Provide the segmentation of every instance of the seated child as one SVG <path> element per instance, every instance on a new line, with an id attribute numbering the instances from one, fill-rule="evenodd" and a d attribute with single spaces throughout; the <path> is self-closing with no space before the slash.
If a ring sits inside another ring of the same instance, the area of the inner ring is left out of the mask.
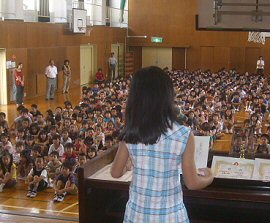
<path id="1" fill-rule="evenodd" d="M 84 142 L 84 139 L 81 137 L 80 137 L 75 140 L 74 149 L 74 153 L 79 154 L 79 153 L 83 153 L 86 154 L 87 152 L 87 146 Z"/>
<path id="2" fill-rule="evenodd" d="M 31 151 L 31 157 L 34 162 L 36 158 L 42 155 L 40 155 L 41 146 L 37 145 L 34 145 Z"/>
<path id="3" fill-rule="evenodd" d="M 239 94 L 237 92 L 234 96 L 233 94 L 233 97 L 231 101 L 233 106 L 233 109 L 236 111 L 240 111 L 241 99 Z"/>
<path id="4" fill-rule="evenodd" d="M 73 168 L 77 162 L 77 155 L 74 151 L 74 147 L 73 143 L 67 143 L 65 146 L 65 150 L 66 152 L 64 153 L 62 159 L 64 163 L 66 161 L 70 163 Z"/>
<path id="5" fill-rule="evenodd" d="M 16 141 L 15 148 L 15 153 L 13 155 L 13 162 L 17 165 L 20 161 L 20 156 L 21 152 L 25 149 L 24 147 L 24 143 L 22 141 L 18 141 L 17 143 Z"/>
<path id="6" fill-rule="evenodd" d="M 27 150 L 23 150 L 20 155 L 20 159 L 17 167 L 18 168 L 17 173 L 18 171 L 18 177 L 22 178 L 20 179 L 25 179 L 28 175 L 28 174 L 33 167 L 33 161 L 30 156 L 29 152 Z"/>
<path id="7" fill-rule="evenodd" d="M 234 121 L 234 117 L 231 109 L 227 109 L 225 112 L 225 113 L 222 117 L 224 125 L 225 133 L 233 133 Z"/>
<path id="8" fill-rule="evenodd" d="M 97 151 L 96 146 L 90 146 L 88 149 L 87 154 L 87 158 L 90 159 L 91 159 L 97 156 Z"/>
<path id="9" fill-rule="evenodd" d="M 25 142 L 25 133 L 23 128 L 21 127 L 22 128 L 18 128 L 16 132 L 15 142 L 19 142 L 20 141 Z"/>
<path id="10" fill-rule="evenodd" d="M 267 134 L 262 134 L 259 141 L 260 141 L 260 142 L 256 150 L 256 153 L 261 154 L 270 154 L 270 145 L 268 144 L 269 142 L 269 138 Z"/>
<path id="11" fill-rule="evenodd" d="M 262 125 L 260 119 L 259 121 L 259 116 L 255 113 L 254 113 L 250 116 L 249 123 L 249 127 L 251 131 L 251 133 L 256 134 L 261 134 Z"/>
<path id="12" fill-rule="evenodd" d="M 54 181 L 56 176 L 60 173 L 61 166 L 62 164 L 60 160 L 59 159 L 59 155 L 57 151 L 53 151 L 50 155 L 50 160 L 47 165 L 46 168 L 48 172 L 49 180 L 52 179 L 50 180 Z"/>
<path id="13" fill-rule="evenodd" d="M 8 134 L 4 133 L 2 134 L 1 135 L 0 151 L 0 154 L 5 151 L 7 151 L 11 154 L 13 154 L 15 152 L 15 148 L 14 150 L 12 143 L 10 142 Z"/>
<path id="14" fill-rule="evenodd" d="M 64 152 L 64 148 L 63 146 L 60 142 L 60 135 L 56 134 L 54 136 L 53 134 L 52 141 L 54 143 L 50 145 L 48 154 L 50 155 L 52 151 L 57 151 L 60 157 L 62 157 L 65 151 Z"/>
<path id="15" fill-rule="evenodd" d="M 78 170 L 78 168 L 85 164 L 87 161 L 87 159 L 86 154 L 82 153 L 80 153 L 79 156 L 79 164 L 74 171 L 74 172 L 77 176 Z"/>
<path id="16" fill-rule="evenodd" d="M 77 186 L 77 180 L 75 176 L 72 172 L 72 168 L 73 169 L 69 162 L 66 161 L 62 164 L 61 173 L 57 178 L 54 184 L 55 196 L 53 200 L 55 202 L 62 202 L 64 199 L 67 193 L 72 194 L 77 194 L 78 191 Z"/>
<path id="17" fill-rule="evenodd" d="M 32 168 L 27 177 L 26 183 L 28 186 L 28 192 L 26 196 L 32 198 L 36 197 L 38 191 L 41 191 L 47 188 L 48 184 L 48 174 L 46 169 L 44 166 L 44 158 L 40 156 L 36 158 L 34 167 Z"/>
<path id="18" fill-rule="evenodd" d="M 3 188 L 10 188 L 16 185 L 16 166 L 13 162 L 13 158 L 11 154 L 7 151 L 5 151 L 2 155 L 0 162 L 0 192 L 4 191 L 3 190 Z"/>

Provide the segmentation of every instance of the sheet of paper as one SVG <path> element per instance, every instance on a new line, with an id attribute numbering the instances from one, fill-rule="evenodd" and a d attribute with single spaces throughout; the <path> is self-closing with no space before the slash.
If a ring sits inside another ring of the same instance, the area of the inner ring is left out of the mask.
<path id="1" fill-rule="evenodd" d="M 197 169 L 199 168 L 203 168 L 207 167 L 208 156 L 209 152 L 209 148 L 210 136 L 195 136 L 195 161 Z"/>
<path id="2" fill-rule="evenodd" d="M 252 179 L 253 174 L 254 170 L 254 160 L 245 159 L 228 157 L 220 156 L 214 156 L 213 159 L 211 168 L 213 173 L 216 178 L 220 178 L 241 179 Z"/>
<path id="3" fill-rule="evenodd" d="M 127 171 L 122 177 L 118 178 L 114 178 L 112 177 L 110 172 L 112 164 L 109 164 L 88 178 L 92 179 L 105 180 L 112 181 L 129 182 L 131 182 L 132 178 L 132 171 Z"/>
<path id="4" fill-rule="evenodd" d="M 270 160 L 268 159 L 262 159 L 256 158 L 255 160 L 254 171 L 252 179 L 257 180 L 266 181 L 270 181 Z"/>

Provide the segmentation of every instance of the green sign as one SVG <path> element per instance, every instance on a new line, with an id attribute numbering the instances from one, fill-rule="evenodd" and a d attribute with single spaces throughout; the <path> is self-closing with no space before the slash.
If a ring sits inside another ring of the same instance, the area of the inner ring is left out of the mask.
<path id="1" fill-rule="evenodd" d="M 151 37 L 151 42 L 156 43 L 162 43 L 163 42 L 163 38 L 161 37 Z"/>

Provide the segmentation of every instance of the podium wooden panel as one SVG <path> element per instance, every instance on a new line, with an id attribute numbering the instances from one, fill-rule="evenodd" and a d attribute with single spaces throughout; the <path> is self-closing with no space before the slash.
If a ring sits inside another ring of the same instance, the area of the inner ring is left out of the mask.
<path id="1" fill-rule="evenodd" d="M 190 191 L 183 185 L 184 200 L 191 222 L 243 222 L 247 223 L 262 222 L 269 222 L 270 216 L 270 183 L 257 181 L 243 180 L 221 179 L 216 178 L 212 185 L 203 190 Z M 89 179 L 88 177 L 113 161 L 117 148 L 107 151 L 101 156 L 87 162 L 83 167 L 79 169 L 78 175 L 79 181 L 79 215 L 80 223 L 119 223 L 123 221 L 125 206 L 128 199 L 129 183 Z"/>

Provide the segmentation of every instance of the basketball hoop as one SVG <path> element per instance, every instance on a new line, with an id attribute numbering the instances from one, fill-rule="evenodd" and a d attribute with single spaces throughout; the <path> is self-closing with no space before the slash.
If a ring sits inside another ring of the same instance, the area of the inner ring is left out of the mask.
<path id="1" fill-rule="evenodd" d="M 80 32 L 85 33 L 86 31 L 86 27 L 78 27 L 80 26 L 77 27 Z"/>
<path id="2" fill-rule="evenodd" d="M 250 42 L 260 43 L 264 45 L 265 43 L 266 36 L 264 32 L 249 32 L 248 39 L 249 43 Z"/>

